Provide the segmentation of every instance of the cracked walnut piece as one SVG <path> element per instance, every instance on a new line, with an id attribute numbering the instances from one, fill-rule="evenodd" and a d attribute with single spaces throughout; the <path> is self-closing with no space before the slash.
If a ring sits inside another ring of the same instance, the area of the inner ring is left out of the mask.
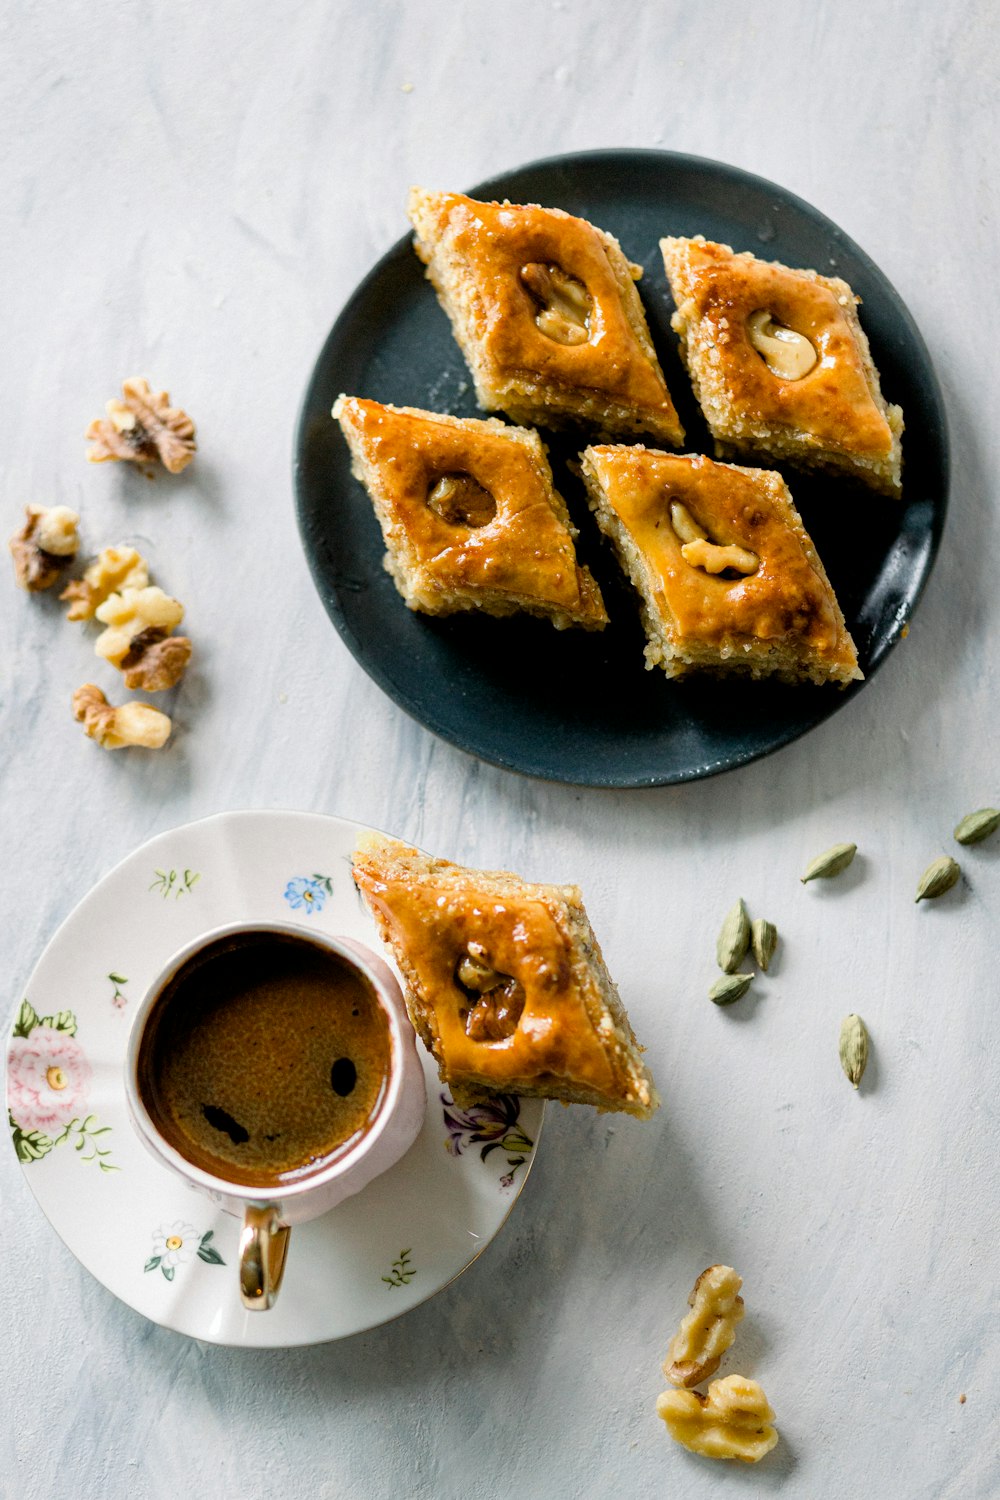
<path id="1" fill-rule="evenodd" d="M 149 584 L 148 563 L 135 549 L 128 547 L 109 547 L 103 549 L 85 571 L 81 579 L 71 580 L 60 596 L 61 601 L 70 601 L 67 620 L 87 620 L 93 618 L 97 609 L 112 594 L 127 589 L 143 589 Z"/>
<path id="2" fill-rule="evenodd" d="M 157 586 L 148 586 L 140 589 L 128 588 L 109 596 L 95 611 L 96 618 L 107 627 L 95 641 L 95 653 L 122 670 L 134 644 L 141 635 L 146 635 L 146 645 L 150 644 L 147 632 L 156 631 L 156 641 L 162 641 L 181 621 L 184 614 L 183 606 Z"/>
<path id="3" fill-rule="evenodd" d="M 62 570 L 76 554 L 79 543 L 77 528 L 79 519 L 78 514 L 65 506 L 41 507 L 28 505 L 25 524 L 8 542 L 14 560 L 15 576 L 17 585 L 30 592 L 39 592 L 52 586 L 58 579 Z"/>
<path id="4" fill-rule="evenodd" d="M 93 684 L 86 684 L 74 692 L 72 703 L 75 718 L 83 723 L 86 734 L 106 749 L 111 750 L 133 746 L 154 749 L 161 748 L 169 738 L 172 727 L 170 718 L 152 706 L 141 702 L 128 702 L 117 707 L 110 705 L 102 691 Z"/>
<path id="5" fill-rule="evenodd" d="M 735 1374 L 710 1383 L 707 1395 L 687 1390 L 664 1391 L 657 1399 L 657 1414 L 663 1419 L 672 1438 L 693 1453 L 717 1459 L 733 1459 L 748 1463 L 758 1462 L 777 1444 L 778 1434 L 773 1425 L 774 1414 L 760 1385 L 754 1380 Z"/>
<path id="6" fill-rule="evenodd" d="M 107 418 L 97 419 L 90 424 L 85 437 L 93 443 L 86 453 L 90 462 L 123 460 L 141 463 L 158 459 L 170 473 L 179 473 L 193 460 L 196 451 L 195 424 L 182 409 L 170 406 L 168 392 L 153 392 L 145 378 L 134 377 L 123 382 L 124 401 L 113 399 L 107 403 Z"/>
<path id="7" fill-rule="evenodd" d="M 691 1387 L 715 1374 L 723 1355 L 734 1342 L 737 1323 L 744 1317 L 744 1303 L 739 1294 L 743 1281 L 732 1268 L 724 1265 L 712 1265 L 700 1274 L 688 1299 L 692 1311 L 685 1316 L 669 1346 L 663 1371 L 674 1386 Z"/>
<path id="8" fill-rule="evenodd" d="M 148 628 L 132 638 L 127 653 L 119 663 L 127 689 L 155 692 L 173 688 L 184 674 L 191 656 L 192 644 L 189 638 L 181 636 L 168 636 L 160 629 Z"/>

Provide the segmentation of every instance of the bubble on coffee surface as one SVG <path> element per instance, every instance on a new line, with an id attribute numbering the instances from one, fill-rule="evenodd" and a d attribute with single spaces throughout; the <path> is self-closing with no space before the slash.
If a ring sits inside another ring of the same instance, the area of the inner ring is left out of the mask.
<path id="1" fill-rule="evenodd" d="M 226 1134 L 234 1145 L 239 1145 L 248 1141 L 250 1137 L 248 1131 L 225 1110 L 215 1105 L 202 1104 L 202 1113 L 207 1122 L 216 1129 Z"/>
<path id="2" fill-rule="evenodd" d="M 354 1090 L 357 1080 L 357 1069 L 354 1063 L 348 1057 L 339 1057 L 332 1066 L 330 1077 L 332 1090 L 341 1097 L 347 1097 Z"/>

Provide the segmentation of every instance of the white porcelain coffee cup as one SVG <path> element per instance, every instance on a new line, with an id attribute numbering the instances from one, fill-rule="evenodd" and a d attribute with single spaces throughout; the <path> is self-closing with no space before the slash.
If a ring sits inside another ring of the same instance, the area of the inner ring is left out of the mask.
<path id="1" fill-rule="evenodd" d="M 245 1307 L 262 1311 L 273 1304 L 283 1275 L 290 1226 L 317 1218 L 360 1190 L 405 1155 L 421 1129 L 426 1109 L 426 1090 L 414 1034 L 397 981 L 383 960 L 352 938 L 321 934 L 290 922 L 233 923 L 206 932 L 174 954 L 148 988 L 134 1018 L 125 1061 L 125 1093 L 131 1121 L 145 1147 L 161 1163 L 243 1222 L 239 1258 L 240 1290 Z M 390 1048 L 388 1069 L 379 1100 L 360 1139 L 334 1159 L 267 1187 L 244 1185 L 203 1169 L 186 1158 L 162 1133 L 142 1098 L 139 1080 L 139 1063 L 144 1034 L 162 993 L 183 967 L 209 946 L 242 935 L 272 934 L 303 941 L 336 957 L 362 982 L 383 1013 L 388 1027 Z"/>

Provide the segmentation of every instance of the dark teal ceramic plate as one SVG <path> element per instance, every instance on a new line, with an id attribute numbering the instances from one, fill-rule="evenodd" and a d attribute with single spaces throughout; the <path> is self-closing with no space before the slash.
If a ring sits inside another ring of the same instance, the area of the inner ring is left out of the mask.
<path id="1" fill-rule="evenodd" d="M 703 235 L 773 259 L 842 276 L 863 299 L 862 316 L 887 399 L 902 404 L 906 420 L 903 504 L 875 497 L 849 483 L 787 471 L 795 501 L 826 565 L 858 649 L 866 681 L 849 689 L 707 679 L 669 682 L 660 671 L 646 672 L 636 600 L 586 509 L 580 484 L 564 465 L 586 442 L 548 435 L 555 478 L 581 530 L 578 552 L 600 581 L 612 623 L 603 633 L 557 632 L 545 622 L 527 618 L 428 617 L 408 611 L 382 566 L 383 544 L 370 501 L 350 473 L 348 452 L 329 410 L 340 392 L 466 416 L 479 415 L 467 369 L 408 237 L 401 238 L 361 283 L 331 330 L 307 387 L 296 439 L 295 480 L 301 534 L 316 586 L 333 623 L 360 665 L 401 708 L 443 739 L 499 767 L 580 786 L 635 787 L 675 783 L 716 774 L 775 751 L 827 718 L 870 682 L 912 613 L 931 569 L 945 517 L 948 482 L 947 430 L 941 395 L 924 342 L 899 296 L 864 252 L 818 210 L 772 183 L 720 163 L 664 152 L 614 149 L 536 162 L 473 187 L 471 196 L 556 206 L 589 219 L 618 237 L 626 254 L 646 268 L 640 287 L 654 342 L 688 435 L 688 450 L 712 453 L 710 441 L 677 354 L 669 317 L 673 309 L 657 245 L 661 235 Z"/>

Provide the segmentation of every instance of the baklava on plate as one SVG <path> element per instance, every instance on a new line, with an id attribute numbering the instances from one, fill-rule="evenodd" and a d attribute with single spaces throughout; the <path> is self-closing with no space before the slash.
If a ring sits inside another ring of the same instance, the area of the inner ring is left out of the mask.
<path id="1" fill-rule="evenodd" d="M 676 678 L 696 668 L 800 681 L 848 683 L 861 677 L 857 654 L 829 579 L 779 473 L 714 462 L 703 455 L 672 455 L 636 446 L 591 446 L 581 457 L 582 472 L 596 521 L 612 542 L 623 568 L 638 592 L 646 637 L 646 663 Z"/>
<path id="2" fill-rule="evenodd" d="M 685 437 L 659 365 L 635 283 L 642 270 L 628 261 L 616 239 L 579 216 L 533 204 L 483 203 L 459 194 L 412 190 L 409 213 L 416 231 L 415 245 L 471 371 L 480 405 L 487 411 L 504 411 L 517 422 L 558 428 L 569 423 L 588 424 L 603 435 L 647 434 L 676 447 Z"/>
<path id="3" fill-rule="evenodd" d="M 671 324 L 681 338 L 681 351 L 720 458 L 746 456 L 844 473 L 891 497 L 901 495 L 902 410 L 885 402 L 867 338 L 857 315 L 859 299 L 845 281 L 763 260 L 700 237 L 661 239 L 661 249 L 676 308 Z"/>
<path id="4" fill-rule="evenodd" d="M 369 491 L 386 544 L 385 566 L 410 609 L 437 616 L 475 609 L 497 617 L 523 612 L 547 618 L 558 629 L 574 626 L 599 630 L 608 622 L 600 591 L 589 570 L 577 564 L 574 543 L 576 532 L 563 499 L 553 487 L 551 471 L 537 433 L 492 420 L 465 419 L 341 395 L 332 409 L 351 451 L 353 472 Z"/>

